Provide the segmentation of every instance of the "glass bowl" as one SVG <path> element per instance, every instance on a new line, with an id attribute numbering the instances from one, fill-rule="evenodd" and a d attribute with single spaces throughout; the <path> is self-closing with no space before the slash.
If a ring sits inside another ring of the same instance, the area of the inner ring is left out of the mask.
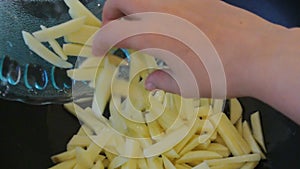
<path id="1" fill-rule="evenodd" d="M 0 18 L 1 22 L 0 27 L 0 98 L 20 101 L 32 104 L 38 104 L 61 103 L 68 102 L 73 99 L 72 92 L 72 81 L 67 77 L 66 70 L 54 66 L 41 58 L 29 50 L 29 49 L 25 44 L 22 37 L 22 31 L 33 32 L 40 30 L 40 25 L 45 25 L 46 27 L 50 27 L 62 23 L 71 19 L 68 13 L 68 8 L 62 0 L 41 0 L 37 1 L 33 0 L 27 0 L 9 1 L 0 1 Z M 105 0 L 81 0 L 82 3 L 98 17 L 101 18 L 102 8 Z M 76 85 L 81 88 L 83 94 L 88 95 L 92 94 L 91 92 L 84 83 Z M 70 58 L 68 61 L 75 63 L 76 59 Z"/>

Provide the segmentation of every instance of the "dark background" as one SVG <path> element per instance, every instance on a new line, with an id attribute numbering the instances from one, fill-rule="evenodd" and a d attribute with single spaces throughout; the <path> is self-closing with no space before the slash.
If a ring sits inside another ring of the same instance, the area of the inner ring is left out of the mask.
<path id="1" fill-rule="evenodd" d="M 57 153 L 64 151 L 68 140 L 76 133 L 79 128 L 79 124 L 77 120 L 63 109 L 61 105 L 36 106 L 15 102 L 0 100 L 0 117 L 1 121 L 0 128 L 0 168 L 7 169 L 43 169 L 51 166 L 50 156 Z M 278 112 L 266 105 L 256 100 L 249 98 L 242 98 L 241 100 L 245 110 L 245 118 L 247 119 L 249 114 L 257 110 L 261 111 L 263 126 L 268 152 L 267 156 L 268 160 L 262 162 L 258 168 L 266 168 L 279 169 L 283 168 L 296 169 L 300 169 L 300 145 L 300 127 L 283 116 Z M 236 5 L 258 14 L 270 21 L 276 23 L 289 27 L 295 27 L 300 25 L 300 4 L 295 0 L 228 0 L 229 3 Z"/>

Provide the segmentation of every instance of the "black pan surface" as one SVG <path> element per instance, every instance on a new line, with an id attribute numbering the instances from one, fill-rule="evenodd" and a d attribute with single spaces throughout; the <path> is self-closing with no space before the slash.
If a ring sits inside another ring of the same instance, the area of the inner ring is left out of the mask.
<path id="1" fill-rule="evenodd" d="M 35 106 L 15 102 L 0 100 L 0 115 L 1 119 L 0 130 L 0 168 L 7 169 L 43 169 L 51 166 L 50 156 L 57 153 L 64 151 L 68 140 L 76 133 L 79 128 L 79 123 L 75 118 L 64 110 L 61 105 Z M 245 118 L 247 119 L 251 113 L 257 110 L 261 111 L 264 134 L 268 151 L 267 156 L 268 160 L 262 162 L 257 169 L 280 169 L 284 168 L 293 169 L 300 169 L 300 161 L 300 127 L 285 117 L 280 113 L 263 103 L 254 99 L 248 98 L 240 98 L 245 110 Z M 295 0 L 227 0 L 227 2 L 253 12 L 263 17 L 272 22 L 280 24 L 289 27 L 293 27 L 300 26 L 300 4 Z"/>

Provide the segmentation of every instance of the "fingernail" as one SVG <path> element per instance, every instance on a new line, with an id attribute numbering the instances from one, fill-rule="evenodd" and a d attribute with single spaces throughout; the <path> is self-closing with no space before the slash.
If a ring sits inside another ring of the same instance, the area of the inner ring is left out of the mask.
<path id="1" fill-rule="evenodd" d="M 148 84 L 147 82 L 145 86 L 147 90 L 154 90 L 156 88 L 154 84 L 150 82 L 148 82 Z"/>

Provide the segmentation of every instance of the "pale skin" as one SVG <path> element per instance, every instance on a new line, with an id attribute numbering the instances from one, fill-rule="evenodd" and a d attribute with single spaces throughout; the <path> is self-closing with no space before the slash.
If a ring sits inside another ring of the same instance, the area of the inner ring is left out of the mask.
<path id="1" fill-rule="evenodd" d="M 202 1 L 188 0 L 184 1 L 180 0 L 153 0 L 149 1 L 131 0 L 108 0 L 104 6 L 103 17 L 104 26 L 109 23 L 124 16 L 142 12 L 161 12 L 171 14 L 185 19 L 194 24 L 206 34 L 218 52 L 223 65 L 226 76 L 227 97 L 240 97 L 247 96 L 256 98 L 268 104 L 278 110 L 300 125 L 300 49 L 300 29 L 296 28 L 290 29 L 271 23 L 251 13 L 239 8 L 234 7 L 218 0 L 200 0 Z M 128 38 L 116 45 L 120 47 L 138 50 L 149 48 L 161 48 L 172 52 L 183 59 L 195 74 L 197 83 L 200 85 L 201 96 L 207 97 L 211 97 L 211 90 L 208 75 L 202 63 L 195 63 L 191 61 L 195 54 L 186 46 L 173 39 L 157 35 L 152 35 L 146 34 Z M 151 74 L 146 81 L 145 87 L 150 90 L 157 89 L 162 89 L 171 92 L 181 94 L 175 80 L 169 75 L 160 70 Z M 114 35 L 108 31 L 104 33 L 101 32 L 96 35 L 93 46 L 93 52 L 97 55 L 104 55 L 101 46 L 107 45 L 108 39 Z M 188 97 L 195 97 L 191 94 L 182 94 Z"/>

